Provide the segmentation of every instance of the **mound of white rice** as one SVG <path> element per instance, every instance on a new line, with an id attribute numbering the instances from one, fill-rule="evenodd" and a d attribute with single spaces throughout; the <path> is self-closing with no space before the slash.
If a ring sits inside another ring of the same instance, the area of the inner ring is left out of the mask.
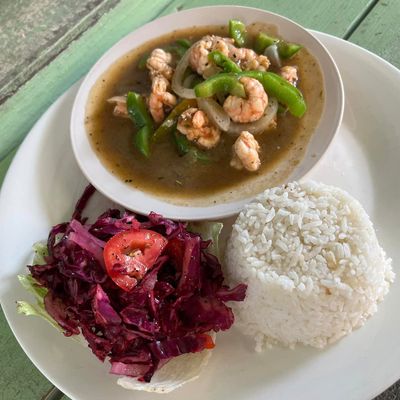
<path id="1" fill-rule="evenodd" d="M 366 320 L 377 311 L 377 305 L 388 292 L 390 284 L 394 279 L 390 260 L 379 245 L 371 221 L 359 202 L 341 189 L 314 182 L 294 183 L 267 190 L 244 208 L 236 220 L 226 251 L 226 271 L 230 280 L 248 283 L 246 300 L 233 305 L 237 325 L 244 333 L 255 337 L 257 351 L 261 351 L 264 347 L 277 343 L 293 347 L 297 342 L 321 348 L 335 341 L 364 324 Z"/>

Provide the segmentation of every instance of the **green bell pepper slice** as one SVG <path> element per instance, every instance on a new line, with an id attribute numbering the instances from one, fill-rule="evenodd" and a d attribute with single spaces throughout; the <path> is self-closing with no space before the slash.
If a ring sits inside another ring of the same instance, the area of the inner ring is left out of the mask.
<path id="1" fill-rule="evenodd" d="M 242 76 L 247 76 L 258 80 L 263 86 L 267 94 L 273 97 L 277 98 L 278 102 L 286 106 L 291 114 L 299 118 L 303 116 L 307 109 L 306 103 L 300 90 L 278 75 L 272 72 L 252 71 L 247 71 L 240 74 Z"/>
<path id="2" fill-rule="evenodd" d="M 178 39 L 176 40 L 176 44 L 187 49 L 189 49 L 190 48 L 192 44 L 190 40 L 182 38 L 183 39 Z"/>
<path id="3" fill-rule="evenodd" d="M 294 43 L 287 42 L 284 40 L 270 36 L 263 32 L 261 32 L 257 35 L 254 46 L 255 51 L 259 53 L 263 53 L 267 47 L 273 44 L 277 44 L 278 52 L 279 56 L 283 59 L 288 59 L 294 56 L 302 47 L 301 45 Z"/>
<path id="4" fill-rule="evenodd" d="M 189 146 L 190 144 L 187 138 L 176 129 L 176 126 L 175 129 L 173 133 L 173 137 L 175 145 L 176 145 L 177 151 L 180 156 L 182 156 L 186 155 L 189 151 L 190 150 Z"/>
<path id="5" fill-rule="evenodd" d="M 151 152 L 150 147 L 150 142 L 151 136 L 153 131 L 151 127 L 147 126 L 144 126 L 138 130 L 135 135 L 133 141 L 135 146 L 139 151 L 139 152 L 147 158 L 149 157 Z"/>
<path id="6" fill-rule="evenodd" d="M 161 125 L 157 128 L 152 137 L 152 142 L 156 142 L 167 135 L 174 131 L 179 117 L 183 112 L 192 107 L 196 107 L 197 103 L 195 99 L 184 99 L 177 105 L 175 107 L 170 113 L 164 120 Z"/>
<path id="7" fill-rule="evenodd" d="M 302 117 L 306 111 L 307 107 L 302 94 L 299 89 L 292 85 L 280 76 L 272 72 L 252 71 L 245 71 L 238 73 L 220 73 L 209 78 L 194 88 L 197 97 L 210 97 L 220 92 L 229 93 L 239 97 L 245 97 L 244 89 L 238 80 L 242 77 L 248 77 L 256 79 L 262 84 L 267 94 L 277 98 L 278 102 L 286 106 L 289 110 L 291 114 L 297 117 Z M 230 88 L 236 87 L 239 83 L 243 89 L 243 93 L 235 94 Z"/>
<path id="8" fill-rule="evenodd" d="M 227 73 L 220 73 L 212 76 L 201 83 L 195 86 L 194 90 L 197 97 L 211 97 L 217 94 L 230 94 L 239 97 L 246 97 L 245 91 L 243 85 L 239 82 L 238 78 L 239 74 Z"/>
<path id="9" fill-rule="evenodd" d="M 295 43 L 291 43 L 283 41 L 280 41 L 277 46 L 278 46 L 278 52 L 282 59 L 289 59 L 295 55 L 302 47 L 301 45 Z"/>
<path id="10" fill-rule="evenodd" d="M 221 52 L 219 51 L 213 51 L 208 55 L 208 59 L 213 62 L 219 67 L 221 67 L 224 71 L 225 72 L 232 72 L 237 73 L 242 71 L 240 67 L 233 61 L 228 57 Z"/>
<path id="11" fill-rule="evenodd" d="M 139 152 L 146 157 L 150 157 L 150 138 L 153 132 L 153 122 L 147 110 L 145 102 L 142 96 L 134 92 L 128 92 L 127 97 L 127 106 L 128 114 L 138 130 L 134 137 L 134 143 Z"/>
<path id="12" fill-rule="evenodd" d="M 198 161 L 209 162 L 210 160 L 206 153 L 200 150 L 187 139 L 185 135 L 181 134 L 176 128 L 173 133 L 173 137 L 179 156 L 191 155 L 194 161 Z"/>
<path id="13" fill-rule="evenodd" d="M 142 96 L 137 93 L 133 92 L 128 92 L 127 97 L 127 108 L 128 114 L 133 122 L 134 122 L 135 126 L 139 129 L 146 125 L 152 126 L 153 122 L 149 114 L 144 100 Z"/>
<path id="14" fill-rule="evenodd" d="M 254 47 L 254 48 L 257 53 L 263 53 L 265 49 L 275 43 L 279 42 L 279 39 L 270 36 L 263 32 L 259 32 L 255 40 Z"/>
<path id="15" fill-rule="evenodd" d="M 168 52 L 174 53 L 179 57 L 177 58 L 182 58 L 183 56 L 190 47 L 191 46 L 191 42 L 189 40 L 185 39 L 177 39 L 173 44 L 168 46 L 164 47 L 164 50 Z"/>
<path id="16" fill-rule="evenodd" d="M 232 19 L 229 22 L 229 34 L 232 39 L 234 39 L 236 45 L 240 47 L 243 47 L 245 43 L 246 37 L 246 27 L 244 23 L 238 20 Z"/>

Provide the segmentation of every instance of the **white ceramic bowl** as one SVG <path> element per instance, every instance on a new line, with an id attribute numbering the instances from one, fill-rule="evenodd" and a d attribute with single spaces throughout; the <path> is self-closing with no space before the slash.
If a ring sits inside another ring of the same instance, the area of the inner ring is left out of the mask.
<path id="1" fill-rule="evenodd" d="M 305 176 L 317 163 L 327 149 L 340 125 L 344 107 L 344 91 L 339 72 L 332 58 L 324 46 L 309 32 L 301 26 L 286 18 L 273 13 L 253 8 L 233 6 L 216 6 L 191 9 L 160 18 L 145 25 L 123 38 L 104 54 L 88 73 L 81 86 L 74 102 L 71 119 L 71 137 L 74 154 L 83 173 L 94 186 L 107 197 L 127 208 L 143 214 L 155 211 L 169 218 L 185 220 L 215 219 L 232 215 L 238 212 L 251 198 L 207 206 L 185 206 L 172 204 L 161 198 L 133 188 L 112 174 L 100 161 L 90 143 L 84 124 L 86 103 L 91 89 L 101 75 L 120 57 L 149 40 L 170 32 L 174 29 L 181 29 L 197 25 L 225 25 L 230 18 L 241 19 L 244 23 L 261 22 L 276 25 L 280 35 L 289 41 L 300 43 L 311 52 L 318 61 L 324 77 L 325 101 L 324 109 L 318 126 L 309 143 L 306 155 L 290 176 L 289 180 L 298 180 Z"/>

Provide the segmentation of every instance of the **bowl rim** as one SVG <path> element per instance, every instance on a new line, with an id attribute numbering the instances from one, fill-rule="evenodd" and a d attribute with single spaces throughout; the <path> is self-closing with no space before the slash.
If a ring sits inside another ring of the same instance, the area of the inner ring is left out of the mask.
<path id="1" fill-rule="evenodd" d="M 91 80 L 97 81 L 106 70 L 125 54 L 154 38 L 148 37 L 133 40 L 134 45 L 107 61 L 111 54 L 121 47 L 132 36 L 139 36 L 141 32 L 147 30 L 157 23 L 165 23 L 178 14 L 182 17 L 187 14 L 191 15 L 197 12 L 211 9 L 215 10 L 240 12 L 245 19 L 247 12 L 259 13 L 266 17 L 272 17 L 289 24 L 300 30 L 321 49 L 330 66 L 331 72 L 330 77 L 334 80 L 337 91 L 337 105 L 335 114 L 332 121 L 334 128 L 322 152 L 297 180 L 303 180 L 318 166 L 337 133 L 342 121 L 345 103 L 344 88 L 339 70 L 333 58 L 327 49 L 312 32 L 289 18 L 273 12 L 254 7 L 231 5 L 214 5 L 191 8 L 157 18 L 137 28 L 120 39 L 108 49 L 103 54 L 92 66 L 81 83 L 73 104 L 70 121 L 70 139 L 75 159 L 81 171 L 97 190 L 110 199 L 124 207 L 140 214 L 147 214 L 151 211 L 161 213 L 168 218 L 180 220 L 205 220 L 225 218 L 236 214 L 248 203 L 256 197 L 258 193 L 239 200 L 231 201 L 204 206 L 177 205 L 164 200 L 160 197 L 125 184 L 121 179 L 112 174 L 100 161 L 89 140 L 85 126 L 84 119 L 88 98 L 94 83 L 89 85 Z M 78 141 L 80 134 L 79 130 L 84 132 L 85 139 L 90 148 L 90 158 L 96 165 L 103 177 L 110 179 L 121 189 L 122 185 L 126 192 L 130 193 L 130 197 L 113 192 L 108 189 L 108 185 L 93 177 L 98 174 L 88 167 L 87 161 L 81 154 Z M 320 125 L 326 110 L 327 99 L 325 98 L 324 106 L 319 123 L 316 128 Z M 325 88 L 326 90 L 326 76 L 320 63 Z M 315 135 L 315 131 L 306 147 L 309 148 L 313 138 Z M 290 181 L 296 167 L 285 182 Z M 134 205 L 129 199 L 137 199 Z M 193 22 L 189 22 L 187 27 L 193 26 Z M 304 162 L 306 155 L 305 153 L 300 165 Z M 177 29 L 184 29 L 182 26 Z M 148 202 L 152 203 L 149 207 Z"/>

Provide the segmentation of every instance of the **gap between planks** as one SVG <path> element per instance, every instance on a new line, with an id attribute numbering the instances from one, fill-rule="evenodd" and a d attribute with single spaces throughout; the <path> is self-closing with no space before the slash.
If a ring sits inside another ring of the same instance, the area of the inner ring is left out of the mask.
<path id="1" fill-rule="evenodd" d="M 353 22 L 346 31 L 343 37 L 344 40 L 348 40 L 355 31 L 361 24 L 374 8 L 378 3 L 381 0 L 371 0 L 370 2 L 365 9 Z"/>

